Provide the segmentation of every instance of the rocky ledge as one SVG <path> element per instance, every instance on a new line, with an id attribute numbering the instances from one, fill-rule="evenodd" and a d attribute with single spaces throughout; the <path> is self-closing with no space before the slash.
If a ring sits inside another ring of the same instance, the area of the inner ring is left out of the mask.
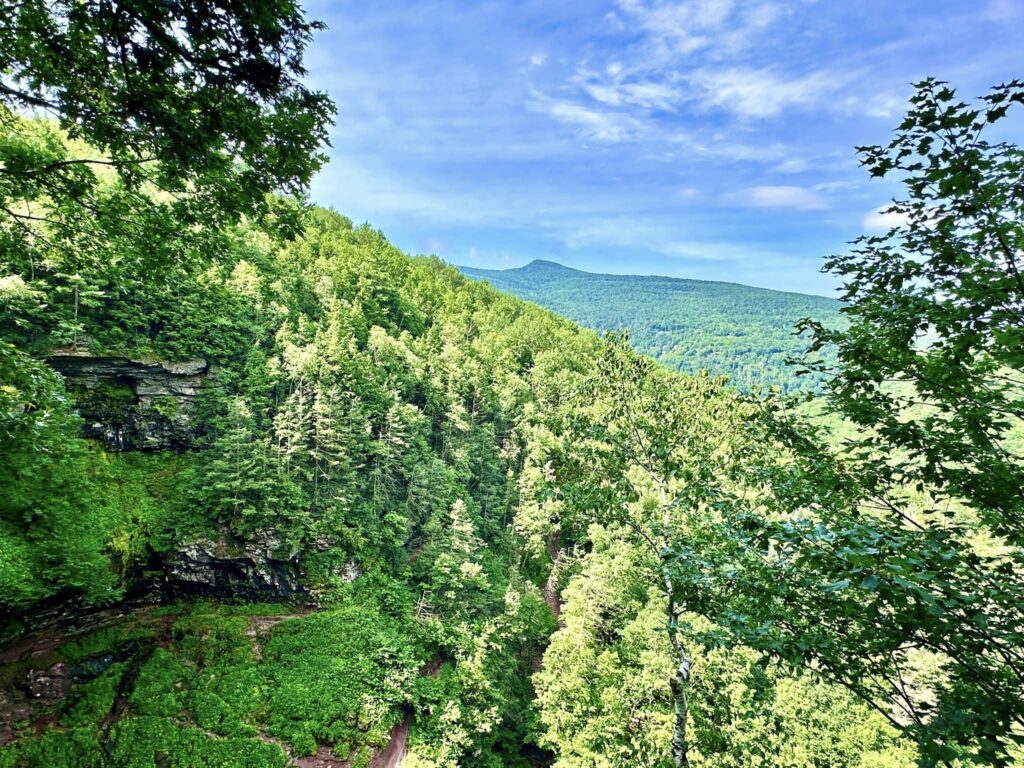
<path id="1" fill-rule="evenodd" d="M 188 449 L 197 437 L 194 414 L 196 401 L 204 389 L 213 385 L 211 366 L 203 359 L 174 362 L 135 360 L 122 357 L 96 356 L 80 350 L 56 349 L 48 358 L 49 365 L 64 377 L 68 388 L 85 423 L 83 433 L 86 437 L 102 439 L 110 451 Z"/>
<path id="2" fill-rule="evenodd" d="M 306 577 L 301 567 L 299 550 L 283 546 L 272 532 L 249 539 L 242 539 L 226 534 L 215 540 L 202 538 L 185 541 L 163 556 L 163 593 L 171 597 L 184 594 L 261 602 L 300 602 L 307 605 L 316 604 L 316 595 L 310 591 Z M 335 575 L 342 581 L 352 581 L 361 575 L 361 568 L 354 562 L 347 562 Z"/>
<path id="3" fill-rule="evenodd" d="M 297 552 L 283 552 L 271 542 L 216 541 L 196 540 L 181 545 L 165 557 L 164 568 L 167 586 L 172 594 L 192 594 L 260 601 L 290 601 L 308 598 L 308 592 L 304 585 Z"/>

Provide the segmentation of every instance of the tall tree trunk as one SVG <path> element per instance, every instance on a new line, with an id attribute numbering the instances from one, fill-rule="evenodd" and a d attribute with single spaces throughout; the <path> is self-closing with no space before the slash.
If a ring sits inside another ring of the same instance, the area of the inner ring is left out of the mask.
<path id="1" fill-rule="evenodd" d="M 561 617 L 561 603 L 559 591 L 561 556 L 561 551 L 559 547 L 560 535 L 560 530 L 556 527 L 549 533 L 547 543 L 548 552 L 551 563 L 551 569 L 543 590 L 543 595 L 560 627 L 564 625 Z"/>
<path id="2" fill-rule="evenodd" d="M 673 757 L 678 768 L 689 768 L 687 731 L 688 705 L 686 687 L 688 683 L 691 661 L 682 646 L 676 641 L 675 646 L 678 665 L 671 686 L 674 704 L 675 718 L 672 741 Z"/>
<path id="3" fill-rule="evenodd" d="M 662 573 L 667 593 L 667 632 L 675 658 L 676 670 L 670 685 L 674 708 L 674 725 L 672 739 L 672 753 L 676 768 L 689 768 L 687 728 L 688 716 L 688 706 L 687 689 L 692 661 L 678 635 L 678 621 L 680 612 L 674 597 L 674 586 L 668 573 Z"/>

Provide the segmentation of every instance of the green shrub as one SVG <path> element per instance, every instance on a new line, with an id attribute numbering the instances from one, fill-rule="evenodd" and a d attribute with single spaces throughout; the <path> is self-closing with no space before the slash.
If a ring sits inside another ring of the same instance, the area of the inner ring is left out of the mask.
<path id="1" fill-rule="evenodd" d="M 37 738 L 19 742 L 0 749 L 0 768 L 105 768 L 104 755 L 93 728 L 74 728 L 66 731 L 50 730 Z"/>
<path id="2" fill-rule="evenodd" d="M 169 720 L 151 717 L 140 717 L 122 720 L 111 730 L 112 744 L 110 764 L 115 768 L 234 768 L 242 766 L 246 768 L 284 768 L 289 761 L 279 746 L 258 741 L 241 739 L 212 739 L 197 728 L 177 725 Z"/>
<path id="3" fill-rule="evenodd" d="M 186 686 L 191 683 L 192 675 L 173 654 L 162 648 L 158 647 L 141 667 L 129 700 L 134 711 L 144 715 L 171 717 L 178 715 L 183 710 Z"/>
<path id="4" fill-rule="evenodd" d="M 288 741 L 298 751 L 308 752 L 313 740 L 337 745 L 339 753 L 366 742 L 381 743 L 401 716 L 400 708 L 409 698 L 421 660 L 421 653 L 410 637 L 403 623 L 362 606 L 351 604 L 344 607 L 276 625 L 265 647 L 262 667 L 270 691 L 267 716 L 269 733 Z"/>

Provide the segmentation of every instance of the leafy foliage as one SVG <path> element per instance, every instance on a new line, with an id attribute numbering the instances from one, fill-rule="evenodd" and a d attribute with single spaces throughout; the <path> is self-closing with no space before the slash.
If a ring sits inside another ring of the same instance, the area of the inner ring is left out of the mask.
<path id="1" fill-rule="evenodd" d="M 222 217 L 263 209 L 267 191 L 301 191 L 323 159 L 318 153 L 332 107 L 325 96 L 310 91 L 301 83 L 303 50 L 319 24 L 306 20 L 298 6 L 289 0 L 269 0 L 255 3 L 25 2 L 3 3 L 0 32 L 0 92 L 5 130 L 15 128 L 3 146 L 0 201 L 8 209 L 12 200 L 29 201 L 43 196 L 88 207 L 95 179 L 92 165 L 113 168 L 128 195 L 145 183 L 177 198 L 168 220 L 223 221 Z M 38 125 L 18 121 L 13 115 L 31 108 L 57 118 L 61 128 L 103 154 L 69 155 Z M 39 219 L 30 214 L 7 210 L 6 214 L 22 225 Z"/>
<path id="2" fill-rule="evenodd" d="M 664 630 L 664 598 L 643 575 L 650 567 L 647 556 L 619 529 L 594 526 L 590 532 L 595 547 L 586 555 L 564 593 L 564 626 L 554 636 L 537 679 L 539 713 L 546 727 L 542 740 L 556 750 L 558 766 L 672 766 L 673 695 L 669 685 L 673 675 L 673 653 Z M 685 617 L 687 643 L 696 659 L 690 697 L 692 723 L 689 761 L 696 766 L 784 765 L 789 766 L 909 766 L 914 764 L 914 750 L 889 724 L 844 689 L 820 683 L 809 676 L 790 676 L 774 665 L 763 667 L 756 652 L 743 647 L 715 648 L 702 645 L 699 638 L 713 629 L 702 619 L 691 613 Z"/>
<path id="3" fill-rule="evenodd" d="M 1024 637 L 1021 506 L 1022 454 L 1013 430 L 1021 428 L 1020 361 L 1011 339 L 1020 327 L 1022 294 L 1015 273 L 1021 242 L 1020 149 L 982 139 L 983 130 L 1023 97 L 1019 82 L 997 87 L 976 108 L 957 100 L 952 90 L 939 82 L 921 82 L 907 117 L 890 146 L 863 148 L 864 163 L 874 175 L 900 174 L 908 197 L 892 208 L 906 220 L 884 235 L 861 238 L 850 254 L 833 258 L 828 266 L 846 280 L 848 330 L 836 332 L 808 322 L 818 345 L 835 345 L 839 362 L 826 392 L 827 406 L 854 427 L 836 448 L 822 431 L 807 427 L 784 406 L 767 406 L 763 445 L 776 445 L 759 459 L 753 450 L 743 472 L 745 482 L 772 490 L 755 505 L 737 505 L 706 554 L 715 591 L 724 598 L 718 615 L 734 638 L 840 682 L 918 740 L 924 766 L 968 761 L 1007 766 L 1022 738 L 1024 669 L 1019 653 Z"/>

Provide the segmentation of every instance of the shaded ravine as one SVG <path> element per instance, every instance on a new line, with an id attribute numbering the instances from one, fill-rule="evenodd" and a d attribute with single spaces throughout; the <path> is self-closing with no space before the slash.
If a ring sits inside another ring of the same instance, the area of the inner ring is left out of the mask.
<path id="1" fill-rule="evenodd" d="M 544 598 L 559 625 L 562 626 L 561 613 L 560 580 L 561 576 L 561 550 L 559 546 L 559 532 L 556 528 L 548 535 L 547 546 L 549 558 L 551 562 L 551 569 L 543 589 Z"/>

